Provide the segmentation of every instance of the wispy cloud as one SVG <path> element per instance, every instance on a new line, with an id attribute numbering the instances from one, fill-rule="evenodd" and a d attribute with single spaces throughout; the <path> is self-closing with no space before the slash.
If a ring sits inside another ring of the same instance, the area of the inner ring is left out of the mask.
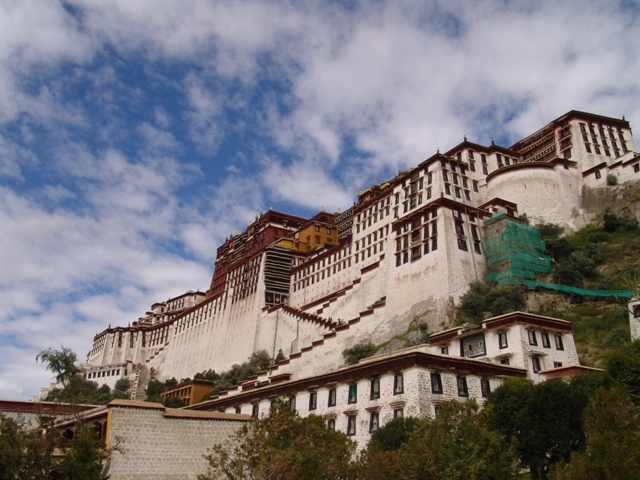
<path id="1" fill-rule="evenodd" d="M 13 360 L 0 366 L 0 397 L 30 395 L 50 377 L 32 361 L 39 349 L 67 343 L 83 356 L 89 348 L 92 335 L 108 325 L 132 322 L 154 302 L 187 290 L 207 288 L 218 243 L 271 206 L 303 215 L 350 206 L 359 188 L 383 180 L 441 150 L 447 150 L 466 137 L 485 144 L 492 138 L 507 145 L 572 108 L 640 121 L 640 46 L 631 33 L 640 29 L 640 7 L 633 1 L 504 2 L 499 0 L 410 2 L 172 1 L 137 0 L 69 1 L 22 0 L 0 3 L 0 296 L 0 349 Z"/>

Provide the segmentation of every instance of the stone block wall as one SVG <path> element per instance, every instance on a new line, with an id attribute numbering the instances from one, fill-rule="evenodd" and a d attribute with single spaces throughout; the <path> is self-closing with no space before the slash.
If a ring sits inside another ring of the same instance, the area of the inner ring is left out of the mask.
<path id="1" fill-rule="evenodd" d="M 133 480 L 196 479 L 198 475 L 206 472 L 208 464 L 204 456 L 214 444 L 228 442 L 236 430 L 248 420 L 249 416 L 222 414 L 215 412 L 187 412 L 175 409 L 166 409 L 159 404 L 121 401 L 110 404 L 108 442 L 109 447 L 119 447 L 112 453 L 109 472 L 112 480 L 128 479 Z"/>

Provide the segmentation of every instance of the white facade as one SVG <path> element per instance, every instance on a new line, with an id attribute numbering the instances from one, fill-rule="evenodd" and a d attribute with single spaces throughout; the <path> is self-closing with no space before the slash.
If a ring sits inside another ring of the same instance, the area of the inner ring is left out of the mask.
<path id="1" fill-rule="evenodd" d="M 629 314 L 630 330 L 631 340 L 640 340 L 640 300 L 636 299 L 630 301 L 628 305 Z"/>
<path id="2" fill-rule="evenodd" d="M 449 327 L 454 319 L 453 308 L 473 281 L 483 279 L 487 264 L 481 247 L 484 236 L 483 220 L 498 208 L 505 208 L 511 217 L 526 214 L 533 224 L 551 222 L 563 225 L 568 233 L 593 220 L 594 213 L 583 206 L 583 190 L 607 188 L 607 175 L 614 174 L 620 183 L 640 179 L 640 159 L 627 121 L 572 111 L 511 147 L 483 146 L 466 141 L 444 154 L 439 153 L 385 183 L 367 188 L 344 214 L 327 216 L 335 219 L 340 238 L 339 244 L 326 244 L 314 250 L 295 249 L 296 233 L 291 223 L 302 219 L 262 215 L 242 233 L 231 236 L 220 248 L 211 291 L 206 295 L 194 291 L 158 304 L 131 326 L 110 328 L 95 337 L 87 368 L 87 377 L 110 385 L 126 373 L 142 389 L 152 367 L 160 379 L 190 377 L 203 370 L 225 371 L 235 363 L 243 363 L 254 351 L 265 350 L 275 358 L 280 349 L 291 361 L 292 375 L 313 376 L 341 367 L 343 350 L 361 342 L 383 343 L 420 323 L 427 323 L 432 332 Z M 569 362 L 551 348 L 523 344 L 523 357 L 509 359 L 524 368 L 553 368 L 553 364 Z M 277 279 L 289 289 L 273 295 L 268 255 L 276 250 L 290 260 Z M 524 330 L 513 341 L 523 343 Z M 305 353 L 305 362 L 296 361 L 300 353 Z"/>
<path id="3" fill-rule="evenodd" d="M 431 348 L 436 352 L 519 367 L 527 370 L 527 377 L 537 383 L 546 380 L 544 373 L 557 368 L 580 365 L 576 346 L 570 322 L 558 319 L 520 312 L 514 312 L 482 321 L 482 326 L 459 327 L 431 335 Z"/>
<path id="4" fill-rule="evenodd" d="M 344 432 L 358 443 L 358 448 L 363 448 L 369 440 L 371 433 L 397 416 L 435 417 L 439 403 L 451 400 L 465 401 L 472 399 L 483 405 L 485 397 L 508 377 L 514 376 L 525 377 L 526 373 L 524 369 L 462 358 L 454 358 L 428 352 L 429 347 L 424 345 L 362 360 L 358 365 L 342 368 L 326 374 L 294 379 L 286 374 L 278 374 L 279 369 L 249 379 L 239 387 L 234 387 L 213 399 L 188 408 L 198 410 L 222 410 L 228 413 L 239 413 L 256 416 L 267 415 L 272 404 L 277 399 L 286 399 L 298 414 L 304 417 L 312 414 L 322 416 L 329 427 Z"/>

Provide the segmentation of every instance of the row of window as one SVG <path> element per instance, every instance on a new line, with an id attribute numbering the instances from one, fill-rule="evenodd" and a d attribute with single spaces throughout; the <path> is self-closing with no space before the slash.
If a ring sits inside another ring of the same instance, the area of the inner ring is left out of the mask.
<path id="1" fill-rule="evenodd" d="M 381 220 L 386 216 L 390 216 L 390 207 L 388 206 L 382 209 L 378 212 L 374 213 L 373 216 L 369 216 L 368 218 L 364 218 L 361 223 L 356 223 L 356 233 L 359 233 L 362 228 L 363 232 L 369 225 L 369 228 L 373 224 L 377 223 L 378 219 Z M 360 216 L 358 214 L 358 219 Z"/>
<path id="2" fill-rule="evenodd" d="M 431 372 L 431 385 L 432 393 L 437 394 L 444 394 L 441 373 Z M 469 397 L 467 380 L 466 376 L 458 376 L 456 379 L 458 394 L 461 397 Z M 380 377 L 375 377 L 370 380 L 370 399 L 374 400 L 380 398 Z M 404 393 L 404 382 L 402 373 L 394 374 L 394 382 L 393 391 L 394 395 L 400 394 Z M 347 435 L 352 436 L 356 434 L 357 417 L 354 411 L 354 414 L 348 414 L 347 427 Z M 373 432 L 379 428 L 379 412 L 376 410 L 369 413 L 369 432 Z M 349 384 L 348 401 L 349 405 L 357 403 L 357 384 Z M 337 392 L 336 388 L 328 389 L 328 407 L 335 407 L 337 403 Z M 314 391 L 309 393 L 309 411 L 313 411 L 317 409 L 318 397 L 318 393 Z M 481 392 L 483 397 L 487 397 L 491 392 L 490 383 L 488 379 L 481 379 Z M 334 430 L 336 429 L 335 417 L 330 417 L 327 421 L 327 428 Z M 393 413 L 394 418 L 405 416 L 403 408 L 394 408 Z M 252 407 L 252 417 L 258 417 L 259 413 L 259 404 L 255 403 Z M 293 411 L 296 407 L 296 401 L 295 397 L 289 397 L 289 406 Z M 241 413 L 240 407 L 236 407 L 236 413 Z"/>
<path id="3" fill-rule="evenodd" d="M 540 334 L 543 348 L 551 348 L 550 337 L 548 332 L 540 332 Z M 554 341 L 556 350 L 564 350 L 564 347 L 562 338 L 562 334 L 554 334 Z M 532 330 L 528 330 L 528 334 L 529 344 L 537 347 L 538 343 L 536 331 Z"/>
<path id="4" fill-rule="evenodd" d="M 93 372 L 85 374 L 85 378 L 88 379 L 96 378 L 100 378 L 112 376 L 119 376 L 120 374 L 120 369 L 114 369 L 112 370 L 106 370 L 95 372 Z M 125 377 L 127 375 L 127 371 L 125 368 L 124 373 Z"/>
<path id="5" fill-rule="evenodd" d="M 436 372 L 431 372 L 431 385 L 432 393 L 437 394 L 443 394 L 443 387 L 441 374 Z M 466 376 L 457 376 L 457 384 L 458 396 L 463 397 L 467 397 L 469 396 L 467 380 Z M 483 378 L 481 381 L 481 393 L 483 397 L 487 397 L 491 392 L 490 383 L 488 379 Z"/>

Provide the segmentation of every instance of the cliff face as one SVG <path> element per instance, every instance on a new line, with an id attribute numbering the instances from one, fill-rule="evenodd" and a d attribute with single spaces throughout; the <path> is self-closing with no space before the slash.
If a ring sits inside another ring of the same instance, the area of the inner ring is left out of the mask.
<path id="1" fill-rule="evenodd" d="M 640 221 L 640 185 L 636 182 L 627 182 L 620 185 L 618 185 L 595 188 L 584 186 L 582 190 L 582 204 L 584 209 L 591 214 L 594 223 L 603 215 L 606 209 L 617 215 L 623 215 L 632 217 Z"/>

